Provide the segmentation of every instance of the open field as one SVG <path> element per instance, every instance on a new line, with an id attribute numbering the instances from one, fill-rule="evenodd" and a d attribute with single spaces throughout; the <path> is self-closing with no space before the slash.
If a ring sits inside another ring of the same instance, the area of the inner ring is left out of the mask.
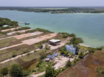
<path id="1" fill-rule="evenodd" d="M 36 31 L 38 32 L 29 33 L 18 35 L 12 37 L 15 37 L 13 38 L 20 39 L 32 36 L 42 34 L 44 32 L 40 32 Z"/>
<path id="2" fill-rule="evenodd" d="M 73 67 L 71 68 L 66 69 L 64 72 L 60 73 L 58 77 L 96 77 L 97 72 L 95 71 L 96 67 L 104 67 L 104 51 L 99 51 L 95 52 L 95 53 L 90 55 L 79 63 Z"/>
<path id="3" fill-rule="evenodd" d="M 23 40 L 30 39 L 26 37 L 31 37 L 32 38 L 37 36 L 38 35 L 42 34 L 44 32 L 33 32 L 35 33 L 30 33 L 19 35 L 18 35 L 8 38 L 0 40 L 0 48 L 1 48 L 14 45 L 22 43 Z"/>
<path id="4" fill-rule="evenodd" d="M 11 37 L 12 38 L 8 38 L 0 40 L 0 48 L 6 47 L 12 45 L 17 44 L 22 42 L 20 41 L 15 38 Z"/>
<path id="5" fill-rule="evenodd" d="M 18 64 L 22 65 L 24 69 L 31 68 L 31 65 L 33 64 L 37 62 L 35 61 L 39 59 L 41 55 L 46 55 L 50 53 L 53 53 L 49 50 L 45 51 L 45 49 L 43 49 L 38 51 L 37 51 L 31 54 L 27 54 L 27 55 L 14 60 L 1 64 L 0 65 L 0 69 L 5 68 L 3 67 L 7 67 L 10 68 L 8 67 L 14 64 Z M 32 69 L 36 69 L 34 68 L 32 67 Z M 31 64 L 31 63 L 32 63 L 32 64 Z"/>
<path id="6" fill-rule="evenodd" d="M 49 39 L 54 37 L 58 35 L 56 33 L 52 33 L 50 34 L 49 34 L 41 36 L 34 38 L 22 41 L 24 44 L 31 45 L 35 43 L 36 43 Z"/>
<path id="7" fill-rule="evenodd" d="M 2 61 L 12 57 L 18 55 L 28 52 L 35 49 L 35 46 L 34 45 L 30 46 L 23 44 L 25 45 L 21 45 L 16 47 L 10 48 L 6 50 L 7 49 L 0 51 L 0 61 Z"/>
<path id="8" fill-rule="evenodd" d="M 3 49 L 0 51 L 0 61 L 2 61 L 5 60 L 9 58 L 13 57 L 14 54 L 16 56 L 16 55 L 19 55 L 30 51 L 33 50 L 37 48 L 37 45 L 35 43 L 37 43 L 49 39 L 49 38 L 55 37 L 56 35 L 55 33 L 49 34 L 48 35 L 44 35 L 40 37 L 33 38 L 32 40 L 30 39 L 29 40 L 25 40 L 25 42 L 21 43 L 21 45 L 16 44 L 19 46 L 16 46 L 14 45 L 15 47 L 12 46 L 12 47 L 10 46 L 10 48 L 8 47 L 6 49 Z M 50 37 L 48 37 L 50 35 Z M 30 42 L 29 40 L 31 40 Z M 27 42 L 25 43 L 25 42 Z M 39 38 L 40 38 L 40 39 Z M 38 40 L 38 41 L 37 41 Z M 27 44 L 27 45 L 26 45 Z"/>
<path id="9" fill-rule="evenodd" d="M 25 29 L 27 30 L 22 30 L 9 32 L 8 31 L 7 35 L 12 35 L 16 33 L 23 33 L 27 31 L 28 31 L 33 29 Z"/>

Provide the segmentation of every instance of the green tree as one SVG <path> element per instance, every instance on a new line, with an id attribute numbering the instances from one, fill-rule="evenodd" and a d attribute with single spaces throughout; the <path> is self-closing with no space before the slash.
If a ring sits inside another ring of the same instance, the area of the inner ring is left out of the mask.
<path id="1" fill-rule="evenodd" d="M 46 72 L 45 77 L 53 77 L 54 75 L 54 70 L 50 64 L 46 69 Z"/>
<path id="2" fill-rule="evenodd" d="M 76 44 L 75 48 L 76 46 L 76 55 L 78 55 L 79 49 L 79 48 Z"/>
<path id="3" fill-rule="evenodd" d="M 3 75 L 7 75 L 8 73 L 8 68 L 4 68 L 2 69 L 1 70 L 1 74 Z"/>
<path id="4" fill-rule="evenodd" d="M 71 57 L 73 56 L 73 52 L 71 52 L 69 53 Z"/>
<path id="5" fill-rule="evenodd" d="M 66 67 L 70 67 L 71 65 L 71 61 L 69 59 L 66 65 Z"/>
<path id="6" fill-rule="evenodd" d="M 90 48 L 89 51 L 90 53 L 94 53 L 96 51 L 92 48 Z"/>
<path id="7" fill-rule="evenodd" d="M 24 77 L 22 76 L 23 74 L 22 70 L 23 70 L 21 66 L 16 64 L 14 64 L 13 66 L 12 64 L 10 71 L 10 75 L 13 77 Z"/>
<path id="8" fill-rule="evenodd" d="M 69 56 L 69 51 L 64 51 L 65 56 Z"/>
<path id="9" fill-rule="evenodd" d="M 84 56 L 84 52 L 80 52 L 79 54 L 79 58 L 83 58 Z"/>

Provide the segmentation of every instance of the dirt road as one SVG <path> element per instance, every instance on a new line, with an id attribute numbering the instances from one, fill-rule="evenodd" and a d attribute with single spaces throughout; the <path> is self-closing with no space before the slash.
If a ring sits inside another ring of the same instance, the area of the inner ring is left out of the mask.
<path id="1" fill-rule="evenodd" d="M 31 77 L 36 77 L 41 76 L 45 74 L 45 72 L 41 72 L 43 73 L 36 74 L 32 74 Z"/>

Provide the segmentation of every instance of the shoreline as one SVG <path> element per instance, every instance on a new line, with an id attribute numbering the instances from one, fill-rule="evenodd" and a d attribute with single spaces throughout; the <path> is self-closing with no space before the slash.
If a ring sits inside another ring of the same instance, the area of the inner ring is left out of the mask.
<path id="1" fill-rule="evenodd" d="M 56 14 L 104 14 L 104 12 L 99 13 L 101 12 L 97 13 L 85 12 L 76 12 L 70 13 L 72 12 L 68 13 L 64 12 L 66 13 L 57 13 L 45 12 L 39 12 L 27 11 L 15 10 L 8 10 L 11 11 L 15 11 L 28 12 L 39 13 L 43 13 Z M 0 11 L 1 11 L 1 10 L 0 9 Z M 4 11 L 4 10 L 3 9 L 3 11 Z M 5 11 L 6 11 L 6 10 L 5 9 Z"/>
<path id="2" fill-rule="evenodd" d="M 81 43 L 78 45 L 86 47 L 96 48 L 98 47 L 94 47 Z"/>

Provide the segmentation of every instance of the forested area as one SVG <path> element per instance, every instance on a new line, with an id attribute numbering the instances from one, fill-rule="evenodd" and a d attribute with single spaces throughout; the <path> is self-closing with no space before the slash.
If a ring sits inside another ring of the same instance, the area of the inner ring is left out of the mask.
<path id="1" fill-rule="evenodd" d="M 18 22 L 16 21 L 11 21 L 10 19 L 6 18 L 0 18 L 0 27 L 2 27 L 4 25 L 15 26 L 15 27 L 18 26 Z"/>
<path id="2" fill-rule="evenodd" d="M 51 8 L 45 7 L 47 8 L 43 7 L 0 7 L 0 10 L 16 10 L 20 11 L 33 12 L 45 12 L 58 13 L 79 13 L 83 12 L 84 13 L 104 13 L 104 8 L 100 8 L 102 9 L 100 11 L 99 8 L 89 7 L 73 7 L 61 8 L 57 8 L 53 7 L 55 8 Z"/>

